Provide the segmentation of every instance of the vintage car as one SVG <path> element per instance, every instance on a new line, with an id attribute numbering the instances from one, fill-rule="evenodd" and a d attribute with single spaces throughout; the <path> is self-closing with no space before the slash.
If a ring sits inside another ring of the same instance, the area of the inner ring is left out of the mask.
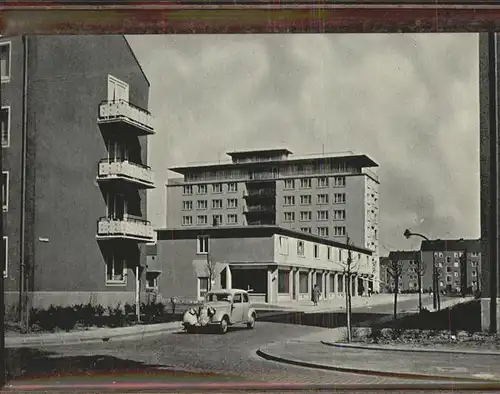
<path id="1" fill-rule="evenodd" d="M 183 327 L 188 332 L 192 332 L 198 328 L 207 327 L 213 327 L 217 328 L 219 332 L 223 334 L 227 332 L 229 326 L 240 324 L 246 324 L 249 329 L 253 329 L 257 317 L 256 312 L 252 305 L 247 291 L 236 289 L 224 290 L 210 291 L 205 295 L 203 304 L 198 307 L 189 309 L 184 315 L 183 320 Z"/>

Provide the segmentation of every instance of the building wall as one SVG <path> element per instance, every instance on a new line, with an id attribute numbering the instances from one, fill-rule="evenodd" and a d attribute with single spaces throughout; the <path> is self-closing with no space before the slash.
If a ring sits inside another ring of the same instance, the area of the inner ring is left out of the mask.
<path id="1" fill-rule="evenodd" d="M 197 238 L 193 239 L 158 240 L 158 259 L 162 269 L 162 273 L 159 277 L 159 294 L 167 300 L 174 296 L 183 299 L 197 299 L 197 278 L 208 276 L 206 268 L 207 262 L 207 254 L 197 254 Z M 210 259 L 217 263 L 217 278 L 227 263 L 248 263 L 259 262 L 272 264 L 274 258 L 273 249 L 273 238 L 267 237 L 263 238 L 210 238 Z M 217 282 L 216 286 L 221 284 Z"/>
<path id="2" fill-rule="evenodd" d="M 17 291 L 19 280 L 20 233 L 21 207 L 21 178 L 22 168 L 21 163 L 22 129 L 23 119 L 22 115 L 23 77 L 22 71 L 24 62 L 22 41 L 21 37 L 8 37 L 0 39 L 0 43 L 10 42 L 10 81 L 1 84 L 1 106 L 10 106 L 10 145 L 2 149 L 2 160 L 3 170 L 9 172 L 8 198 L 8 209 L 3 215 L 3 225 L 5 234 L 8 238 L 7 253 L 7 277 L 4 282 L 6 292 Z"/>
<path id="3" fill-rule="evenodd" d="M 96 181 L 99 160 L 108 156 L 104 140 L 97 123 L 98 105 L 107 98 L 107 78 L 110 74 L 128 83 L 130 91 L 130 102 L 142 108 L 147 108 L 149 89 L 148 83 L 123 36 L 29 36 L 28 94 L 27 173 L 26 258 L 32 268 L 30 289 L 36 291 L 43 303 L 57 303 L 67 297 L 69 289 L 85 298 L 92 294 L 102 294 L 99 299 L 128 298 L 133 301 L 135 284 L 133 272 L 129 270 L 128 283 L 124 286 L 106 286 L 104 260 L 99 246 L 96 240 L 97 220 L 106 213 L 106 205 L 101 190 Z M 137 245 L 131 245 L 127 251 L 134 265 L 145 260 L 145 253 L 140 251 Z M 140 201 L 134 213 L 146 218 L 146 192 L 140 191 Z M 142 164 L 147 162 L 147 148 L 146 137 L 139 137 Z M 19 261 L 12 261 L 15 270 L 19 270 Z M 17 283 L 9 288 L 13 291 L 19 287 Z M 19 227 L 9 230 L 19 232 Z M 16 154 L 20 156 L 20 146 Z"/>

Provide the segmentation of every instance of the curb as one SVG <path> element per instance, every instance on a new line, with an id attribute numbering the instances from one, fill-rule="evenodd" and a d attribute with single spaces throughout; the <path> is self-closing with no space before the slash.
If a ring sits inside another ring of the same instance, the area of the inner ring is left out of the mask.
<path id="1" fill-rule="evenodd" d="M 477 355 L 500 356 L 500 352 L 482 351 L 455 350 L 451 349 L 445 349 L 441 350 L 433 349 L 429 349 L 405 347 L 392 347 L 394 348 L 386 347 L 365 345 L 361 345 L 345 343 L 323 341 L 319 341 L 324 345 L 333 347 L 344 348 L 348 348 L 364 350 L 384 351 L 405 352 L 433 353 L 448 354 L 462 354 Z"/>
<path id="2" fill-rule="evenodd" d="M 430 380 L 446 381 L 451 382 L 483 382 L 498 383 L 498 380 L 482 379 L 473 377 L 469 378 L 426 374 L 422 374 L 407 372 L 389 372 L 374 370 L 355 368 L 340 367 L 336 366 L 311 362 L 296 359 L 292 359 L 274 355 L 258 348 L 257 355 L 267 360 L 279 362 L 287 364 L 310 368 L 332 371 L 374 376 L 398 378 L 405 379 Z"/>
<path id="3" fill-rule="evenodd" d="M 78 337 L 65 339 L 63 338 L 56 341 L 52 340 L 47 341 L 41 340 L 34 340 L 32 341 L 28 340 L 17 343 L 10 343 L 7 339 L 5 342 L 5 348 L 15 348 L 39 346 L 60 346 L 87 343 L 96 343 L 107 342 L 115 340 L 125 340 L 130 338 L 152 336 L 157 335 L 161 333 L 166 334 L 171 334 L 180 331 L 181 327 L 176 328 L 171 328 L 129 333 L 121 334 L 114 334 L 107 336 L 96 336 L 84 338 Z"/>

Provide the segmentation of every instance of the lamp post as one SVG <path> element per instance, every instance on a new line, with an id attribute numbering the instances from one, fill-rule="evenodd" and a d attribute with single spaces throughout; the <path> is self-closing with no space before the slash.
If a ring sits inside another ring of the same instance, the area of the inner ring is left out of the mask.
<path id="1" fill-rule="evenodd" d="M 434 309 L 437 309 L 437 296 L 438 286 L 437 273 L 435 261 L 435 256 L 433 251 L 432 275 L 433 295 L 433 305 Z M 419 233 L 414 233 L 409 230 L 410 229 L 406 229 L 403 234 L 405 238 L 409 239 L 410 237 L 415 236 L 419 237 L 427 241 L 430 241 L 430 239 L 424 235 L 423 235 Z M 420 250 L 420 256 L 421 264 L 423 264 L 423 257 L 422 250 Z M 421 281 L 421 278 L 418 279 Z M 420 272 L 419 275 L 420 277 Z"/>

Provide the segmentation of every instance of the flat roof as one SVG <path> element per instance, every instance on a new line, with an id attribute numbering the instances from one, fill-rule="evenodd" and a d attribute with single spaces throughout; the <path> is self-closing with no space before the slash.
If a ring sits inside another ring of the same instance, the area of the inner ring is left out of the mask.
<path id="1" fill-rule="evenodd" d="M 280 149 L 266 149 L 256 150 L 238 151 L 228 152 L 225 154 L 233 158 L 237 158 L 257 156 L 264 156 L 287 155 L 294 153 L 285 148 Z"/>
<path id="2" fill-rule="evenodd" d="M 420 251 L 391 251 L 387 259 L 392 261 L 393 260 L 403 261 L 406 260 L 415 260 L 419 258 Z"/>
<path id="3" fill-rule="evenodd" d="M 349 246 L 341 242 L 335 241 L 304 232 L 289 229 L 278 226 L 268 225 L 246 225 L 248 226 L 214 227 L 169 228 L 161 229 L 156 229 L 158 241 L 165 240 L 194 239 L 201 235 L 208 235 L 213 238 L 247 238 L 270 237 L 274 234 L 292 237 L 303 240 L 354 251 L 370 255 L 374 254 L 372 250 L 353 245 Z"/>
<path id="4" fill-rule="evenodd" d="M 359 155 L 344 155 L 340 156 L 330 155 L 332 156 L 327 155 L 319 157 L 307 158 L 290 158 L 279 160 L 275 160 L 251 162 L 239 163 L 202 164 L 173 167 L 169 168 L 170 171 L 173 171 L 183 175 L 194 172 L 204 171 L 214 171 L 223 170 L 231 168 L 237 169 L 240 168 L 263 168 L 272 166 L 276 166 L 292 164 L 320 164 L 326 161 L 339 162 L 345 162 L 349 164 L 354 164 L 359 167 L 378 167 L 378 164 L 366 155 L 363 154 Z"/>
<path id="5" fill-rule="evenodd" d="M 440 252 L 449 251 L 464 251 L 465 249 L 469 252 L 481 253 L 482 249 L 481 245 L 481 241 L 478 239 L 436 239 L 438 240 L 422 241 L 421 246 L 421 251 L 436 251 Z"/>

